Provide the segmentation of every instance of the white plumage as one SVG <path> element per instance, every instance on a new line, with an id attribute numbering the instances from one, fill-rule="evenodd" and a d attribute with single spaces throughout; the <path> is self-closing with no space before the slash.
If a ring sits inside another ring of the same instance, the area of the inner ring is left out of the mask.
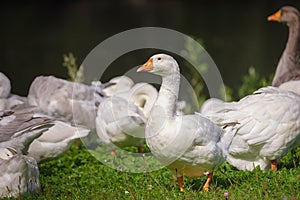
<path id="1" fill-rule="evenodd" d="M 60 119 L 66 120 L 70 122 L 74 122 L 77 124 L 85 126 L 93 130 L 95 127 L 96 108 L 95 103 L 101 101 L 102 97 L 96 92 L 95 88 L 90 86 L 79 83 L 71 82 L 51 76 L 38 76 L 31 84 L 28 96 L 28 103 L 31 105 L 37 106 L 41 112 L 47 115 Z"/>
<path id="2" fill-rule="evenodd" d="M 278 88 L 272 87 L 266 87 L 258 90 L 251 95 L 244 98 L 237 102 L 227 103 L 218 103 L 214 110 L 209 112 L 203 113 L 216 123 L 221 124 L 231 121 L 237 122 L 238 131 L 232 141 L 227 159 L 229 163 L 242 170 L 253 170 L 257 165 L 263 170 L 268 169 L 272 160 L 273 164 L 272 169 L 276 170 L 276 160 L 279 159 L 295 146 L 299 145 L 300 139 L 300 96 L 295 93 Z"/>
<path id="3" fill-rule="evenodd" d="M 51 119 L 43 117 L 35 117 L 34 114 L 35 108 L 24 104 L 18 106 L 13 110 L 0 111 L 0 197 L 16 197 L 29 192 L 38 193 L 40 189 L 38 166 L 34 158 L 22 155 L 26 153 L 29 146 L 32 141 L 46 131 L 53 125 Z"/>
<path id="4" fill-rule="evenodd" d="M 0 72 L 0 98 L 7 98 L 9 95 L 11 90 L 11 86 L 10 81 L 4 74 Z"/>
<path id="5" fill-rule="evenodd" d="M 144 127 L 148 116 L 154 102 L 157 96 L 157 90 L 152 86 L 146 83 L 138 83 L 133 86 L 129 91 L 118 92 L 113 94 L 113 96 L 108 98 L 101 102 L 98 109 L 96 121 L 96 126 L 98 135 L 101 141 L 105 142 L 107 144 L 113 143 L 114 144 L 121 148 L 123 147 L 132 146 L 140 147 L 144 144 L 145 140 L 144 135 L 145 129 Z"/>
<path id="6" fill-rule="evenodd" d="M 10 81 L 7 76 L 0 72 L 0 110 L 4 110 L 13 108 L 18 105 L 23 103 L 27 100 L 26 99 L 25 97 L 21 97 L 17 95 L 11 94 L 11 86 Z"/>
<path id="7" fill-rule="evenodd" d="M 134 85 L 134 84 L 133 80 L 126 76 L 118 76 L 113 78 L 107 83 L 112 83 L 112 85 L 103 89 L 104 93 L 108 96 L 112 96 L 117 93 L 129 91 Z"/>
<path id="8" fill-rule="evenodd" d="M 33 158 L 26 156 L 22 155 L 21 153 L 14 149 L 10 147 L 5 148 L 3 146 L 0 150 L 0 198 L 7 197 L 19 197 L 23 194 L 30 193 L 40 193 L 39 170 L 36 162 Z"/>
<path id="9" fill-rule="evenodd" d="M 27 104 L 23 104 L 18 106 L 12 110 L 0 111 L 0 147 L 11 147 L 16 149 L 20 149 L 25 154 L 27 150 L 29 145 L 34 139 L 38 137 L 44 132 L 48 130 L 53 124 L 53 120 L 49 118 L 45 117 L 38 117 L 34 115 L 36 108 L 32 106 L 28 106 Z"/>
<path id="10" fill-rule="evenodd" d="M 300 95 L 300 80 L 292 80 L 281 84 L 279 87 L 279 88 L 284 89 L 288 91 L 294 92 Z"/>
<path id="11" fill-rule="evenodd" d="M 146 142 L 154 156 L 163 164 L 166 166 L 177 176 L 181 191 L 183 191 L 182 176 L 195 177 L 203 175 L 208 171 L 209 177 L 204 187 L 207 192 L 213 171 L 218 165 L 224 162 L 227 154 L 227 150 L 235 133 L 234 126 L 229 126 L 221 128 L 208 119 L 197 113 L 193 115 L 175 115 L 176 103 L 178 96 L 180 80 L 179 68 L 177 62 L 170 56 L 163 54 L 158 54 L 151 57 L 138 71 L 147 71 L 162 76 L 162 84 L 156 101 L 152 109 L 146 128 Z"/>
<path id="12" fill-rule="evenodd" d="M 30 145 L 28 151 L 28 155 L 34 158 L 38 163 L 56 158 L 60 156 L 69 149 L 73 141 L 76 139 L 84 137 L 88 135 L 90 131 L 84 128 L 71 126 L 69 123 L 56 120 L 53 122 L 54 126 L 50 128 L 46 131 L 39 137 L 34 140 Z"/>
<path id="13" fill-rule="evenodd" d="M 0 129 L 0 147 L 4 147 L 9 146 L 14 148 L 21 149 L 23 153 L 35 158 L 37 162 L 53 159 L 61 155 L 68 150 L 73 140 L 79 138 L 89 135 L 89 130 L 84 128 L 76 127 L 71 126 L 69 123 L 57 120 L 54 119 L 48 116 L 36 113 L 37 109 L 36 107 L 23 104 L 12 110 L 1 111 Z"/>

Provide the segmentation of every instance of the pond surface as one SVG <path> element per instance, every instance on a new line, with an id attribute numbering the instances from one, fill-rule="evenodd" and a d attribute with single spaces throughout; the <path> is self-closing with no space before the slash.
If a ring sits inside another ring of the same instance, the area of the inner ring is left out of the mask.
<path id="1" fill-rule="evenodd" d="M 249 67 L 254 66 L 260 74 L 267 76 L 274 72 L 279 58 L 284 48 L 287 37 L 287 27 L 277 23 L 267 21 L 267 16 L 273 13 L 283 5 L 293 5 L 300 9 L 300 1 L 251 1 L 247 2 L 234 0 L 226 1 L 160 1 L 140 0 L 118 1 L 95 1 L 84 0 L 80 1 L 43 1 L 43 3 L 25 3 L 19 2 L 1 3 L 0 16 L 1 35 L 0 40 L 0 70 L 9 76 L 12 82 L 14 93 L 26 95 L 31 82 L 38 75 L 54 75 L 60 77 L 67 77 L 66 69 L 62 67 L 62 55 L 71 52 L 76 56 L 79 64 L 96 45 L 113 35 L 129 29 L 147 26 L 155 26 L 168 28 L 203 39 L 205 48 L 214 60 L 222 74 L 224 80 L 227 85 L 237 88 L 240 83 L 242 76 L 246 74 Z M 123 58 L 115 65 L 135 66 L 144 62 L 150 55 L 145 54 L 135 57 Z M 107 79 L 121 73 L 117 70 L 113 70 L 107 74 Z"/>

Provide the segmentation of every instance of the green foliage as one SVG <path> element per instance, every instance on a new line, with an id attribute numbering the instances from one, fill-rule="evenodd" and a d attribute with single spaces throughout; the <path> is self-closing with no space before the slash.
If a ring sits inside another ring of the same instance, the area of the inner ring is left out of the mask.
<path id="1" fill-rule="evenodd" d="M 62 65 L 67 68 L 69 77 L 69 80 L 74 82 L 78 82 L 82 83 L 84 80 L 84 71 L 83 66 L 78 67 L 78 66 L 76 62 L 76 58 L 72 55 L 74 54 L 70 53 L 66 55 L 63 55 L 63 63 Z"/>
<path id="2" fill-rule="evenodd" d="M 181 54 L 185 59 L 190 61 L 190 63 L 186 62 L 186 66 L 188 66 L 188 72 L 184 73 L 184 74 L 190 82 L 191 86 L 192 86 L 200 104 L 200 105 L 204 102 L 206 98 L 204 94 L 205 84 L 202 78 L 201 79 L 201 74 L 203 74 L 207 72 L 208 68 L 207 63 L 202 63 L 204 62 L 200 60 L 201 55 L 205 52 L 204 48 L 199 48 L 199 45 L 203 47 L 203 42 L 201 39 L 197 38 L 193 39 L 187 38 L 184 50 L 182 50 Z"/>
<path id="3" fill-rule="evenodd" d="M 208 68 L 207 63 L 203 63 L 200 58 L 202 54 L 203 54 L 205 50 L 203 47 L 204 46 L 203 41 L 202 39 L 198 38 L 190 39 L 192 38 L 187 38 L 186 41 L 185 48 L 181 53 L 182 57 L 183 56 L 191 62 L 192 65 L 193 63 L 193 68 L 189 70 L 197 70 L 192 72 L 201 73 L 199 74 L 207 72 Z M 203 48 L 199 48 L 199 44 L 201 47 Z"/>
<path id="4" fill-rule="evenodd" d="M 233 97 L 233 88 L 232 90 L 229 86 L 225 85 L 224 86 L 225 90 L 221 90 L 221 92 L 220 92 L 222 97 L 224 97 L 225 101 L 230 102 L 231 100 L 232 102 L 234 98 Z"/>
<path id="5" fill-rule="evenodd" d="M 225 85 L 225 95 L 224 92 L 221 92 L 221 95 L 225 97 L 225 101 L 229 102 L 234 100 L 238 100 L 246 96 L 251 94 L 258 89 L 262 87 L 270 86 L 272 82 L 273 76 L 273 74 L 266 78 L 262 76 L 257 72 L 255 68 L 251 66 L 248 70 L 248 74 L 244 75 L 241 79 L 241 85 L 237 88 L 233 89 Z"/>
<path id="6" fill-rule="evenodd" d="M 190 63 L 186 62 L 186 66 L 188 66 L 188 72 L 184 73 L 184 74 L 190 82 L 190 83 L 193 88 L 196 95 L 197 96 L 199 105 L 200 105 L 206 100 L 205 89 L 205 83 L 201 76 L 201 75 L 205 74 L 208 70 L 208 64 L 202 61 L 201 59 L 203 56 L 205 52 L 204 48 L 199 48 L 199 44 L 202 47 L 204 47 L 203 42 L 200 38 L 196 38 L 192 39 L 188 38 L 186 41 L 185 47 L 183 51 L 181 52 L 181 56 L 190 61 Z M 224 86 L 225 90 L 221 90 L 224 88 L 220 88 L 220 95 L 227 101 L 232 101 L 233 99 L 233 90 L 227 86 L 225 84 Z"/>
<path id="7" fill-rule="evenodd" d="M 269 86 L 271 85 L 272 80 L 271 76 L 269 79 L 265 79 L 267 78 L 261 76 L 255 69 L 254 67 L 250 67 L 248 70 L 248 74 L 242 77 L 242 83 L 240 87 L 238 89 L 238 97 L 241 98 L 250 94 L 251 94 L 258 89 L 262 87 Z"/>

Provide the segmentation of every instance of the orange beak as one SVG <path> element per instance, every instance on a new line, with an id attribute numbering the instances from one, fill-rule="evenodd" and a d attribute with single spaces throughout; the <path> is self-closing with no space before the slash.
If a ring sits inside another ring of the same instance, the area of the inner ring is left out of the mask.
<path id="1" fill-rule="evenodd" d="M 281 14 L 281 10 L 278 11 L 272 15 L 271 14 L 268 18 L 268 21 L 276 21 L 280 22 Z"/>
<path id="2" fill-rule="evenodd" d="M 153 60 L 151 57 L 148 61 L 139 68 L 138 68 L 137 72 L 145 71 L 143 72 L 145 72 L 153 70 Z"/>

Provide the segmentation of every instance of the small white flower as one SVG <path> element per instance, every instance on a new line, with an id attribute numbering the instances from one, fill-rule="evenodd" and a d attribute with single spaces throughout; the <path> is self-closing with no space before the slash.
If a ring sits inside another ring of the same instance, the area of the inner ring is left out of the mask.
<path id="1" fill-rule="evenodd" d="M 148 185 L 148 189 L 150 190 L 154 188 L 153 187 L 150 183 L 150 185 Z"/>

